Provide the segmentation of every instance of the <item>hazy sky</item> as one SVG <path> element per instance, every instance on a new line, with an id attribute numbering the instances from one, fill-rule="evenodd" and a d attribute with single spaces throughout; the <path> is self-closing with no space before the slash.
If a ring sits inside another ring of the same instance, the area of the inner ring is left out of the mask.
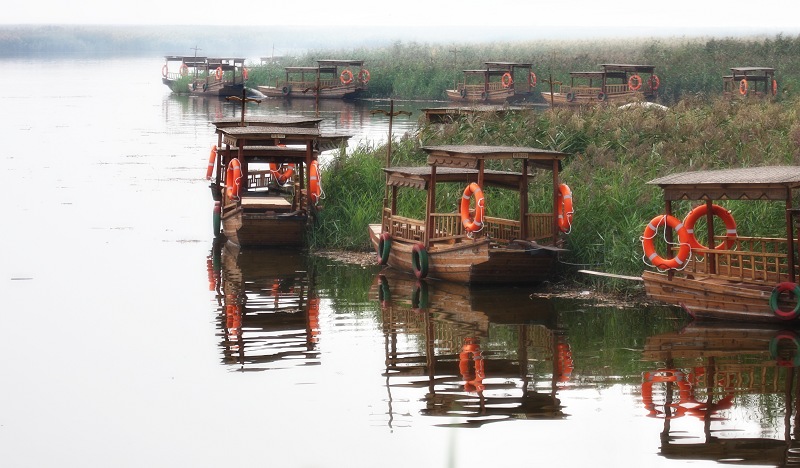
<path id="1" fill-rule="evenodd" d="M 593 28 L 618 31 L 622 36 L 627 29 L 646 30 L 662 30 L 743 29 L 762 32 L 795 34 L 800 30 L 800 0 L 773 0 L 758 2 L 707 0 L 633 1 L 604 2 L 596 0 L 537 1 L 533 0 L 449 0 L 353 1 L 307 0 L 303 2 L 283 2 L 272 0 L 236 0 L 232 1 L 208 0 L 141 0 L 120 2 L 105 0 L 31 0 L 14 3 L 13 7 L 3 8 L 0 24 L 138 24 L 297 25 L 312 26 L 381 25 L 419 27 L 432 26 L 544 27 Z"/>

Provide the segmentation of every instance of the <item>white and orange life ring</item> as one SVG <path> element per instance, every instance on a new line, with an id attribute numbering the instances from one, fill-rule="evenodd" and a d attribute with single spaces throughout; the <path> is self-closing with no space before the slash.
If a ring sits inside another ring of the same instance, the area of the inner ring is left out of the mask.
<path id="1" fill-rule="evenodd" d="M 210 152 L 207 170 L 206 179 L 209 180 L 212 176 L 215 163 L 217 154 L 217 149 L 216 145 L 213 145 Z"/>
<path id="2" fill-rule="evenodd" d="M 321 189 L 321 183 L 320 178 L 318 160 L 313 160 L 309 168 L 309 195 L 311 199 L 312 203 L 317 204 L 321 197 L 322 190 Z"/>
<path id="3" fill-rule="evenodd" d="M 748 91 L 748 83 L 746 79 L 742 79 L 739 84 L 739 92 L 741 96 L 747 95 Z"/>
<path id="4" fill-rule="evenodd" d="M 529 85 L 532 87 L 536 87 L 537 85 L 537 77 L 535 73 L 534 72 L 530 72 L 529 77 Z"/>
<path id="5" fill-rule="evenodd" d="M 778 91 L 778 85 L 777 80 L 773 79 L 772 81 L 771 88 L 771 92 L 773 96 L 776 96 Z"/>
<path id="6" fill-rule="evenodd" d="M 342 71 L 340 75 L 340 79 L 341 83 L 345 85 L 350 84 L 353 80 L 353 73 L 348 69 L 346 69 Z"/>
<path id="7" fill-rule="evenodd" d="M 182 63 L 179 69 L 180 76 L 185 77 L 188 75 L 188 66 L 184 63 Z"/>
<path id="8" fill-rule="evenodd" d="M 249 73 L 247 68 L 243 68 L 242 71 L 242 75 L 244 80 L 246 80 L 248 79 L 248 75 Z"/>
<path id="9" fill-rule="evenodd" d="M 645 258 L 654 266 L 660 270 L 677 269 L 681 269 L 685 267 L 691 253 L 691 247 L 689 243 L 689 237 L 685 225 L 678 219 L 670 215 L 659 215 L 652 219 L 645 228 L 643 235 L 641 239 Z M 653 240 L 658 232 L 658 227 L 662 224 L 666 224 L 666 226 L 676 231 L 678 235 L 680 246 L 678 254 L 674 257 L 669 259 L 665 259 L 657 254 L 655 248 Z"/>
<path id="10" fill-rule="evenodd" d="M 641 88 L 642 84 L 642 78 L 637 74 L 633 74 L 635 75 L 630 76 L 628 81 L 628 85 L 631 90 L 633 91 L 637 91 Z"/>
<path id="11" fill-rule="evenodd" d="M 485 199 L 481 188 L 478 184 L 473 182 L 468 185 L 464 191 L 460 206 L 460 212 L 464 229 L 469 233 L 480 231 L 483 227 L 485 211 Z M 476 200 L 476 205 L 474 218 L 470 216 L 470 201 L 474 193 Z"/>
<path id="12" fill-rule="evenodd" d="M 650 86 L 651 90 L 654 91 L 658 90 L 660 86 L 660 80 L 658 76 L 654 74 L 649 78 Z"/>
<path id="13" fill-rule="evenodd" d="M 166 78 L 168 75 L 168 65 L 166 64 L 164 64 L 162 68 L 162 77 Z"/>
<path id="14" fill-rule="evenodd" d="M 294 164 L 284 164 L 276 171 L 276 178 L 277 182 L 281 185 L 285 185 L 289 181 L 290 181 L 295 172 L 295 168 Z"/>
<path id="15" fill-rule="evenodd" d="M 215 71 L 215 77 L 217 81 L 218 81 L 222 80 L 223 76 L 223 71 L 221 67 L 217 67 Z"/>
<path id="16" fill-rule="evenodd" d="M 367 84 L 370 80 L 370 74 L 369 70 L 365 69 L 361 69 L 358 74 L 358 80 L 363 84 Z"/>
<path id="17" fill-rule="evenodd" d="M 510 73 L 507 72 L 502 75 L 501 79 L 501 83 L 504 88 L 509 88 L 513 83 L 513 79 Z"/>
<path id="18" fill-rule="evenodd" d="M 565 233 L 569 233 L 571 230 L 574 210 L 573 207 L 573 199 L 571 190 L 567 185 L 563 183 L 559 185 L 559 190 L 557 194 L 556 204 L 557 222 L 560 230 Z"/>
<path id="19" fill-rule="evenodd" d="M 716 204 L 712 204 L 712 213 L 716 216 L 722 219 L 726 227 L 726 239 L 715 247 L 716 250 L 727 250 L 732 248 L 735 244 L 737 237 L 736 223 L 730 211 Z M 707 214 L 708 208 L 708 204 L 703 204 L 696 207 L 689 212 L 685 218 L 683 223 L 689 236 L 689 243 L 692 249 L 708 249 L 709 247 L 703 245 L 698 242 L 694 234 L 694 227 L 698 219 Z M 703 255 L 703 252 L 697 252 L 697 255 Z"/>
<path id="20" fill-rule="evenodd" d="M 240 192 L 241 185 L 242 171 L 240 162 L 237 158 L 233 158 L 229 163 L 227 169 L 225 181 L 226 185 L 226 191 L 227 197 L 231 200 L 238 200 Z"/>

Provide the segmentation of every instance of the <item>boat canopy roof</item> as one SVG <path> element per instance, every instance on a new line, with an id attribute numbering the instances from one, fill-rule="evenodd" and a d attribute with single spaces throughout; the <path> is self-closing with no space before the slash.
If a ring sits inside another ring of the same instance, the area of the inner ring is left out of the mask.
<path id="1" fill-rule="evenodd" d="M 247 117 L 245 120 L 245 126 L 295 126 L 299 127 L 316 126 L 323 120 L 322 118 L 301 116 L 283 115 L 273 115 L 269 116 L 263 116 Z M 216 128 L 227 127 L 241 126 L 241 118 L 227 117 L 211 121 Z"/>
<path id="2" fill-rule="evenodd" d="M 485 64 L 487 68 L 495 68 L 504 69 L 507 71 L 516 68 L 531 68 L 533 63 L 511 62 L 500 62 L 496 61 L 492 62 L 488 60 Z"/>
<path id="3" fill-rule="evenodd" d="M 235 68 L 244 67 L 245 58 L 212 57 L 202 56 L 165 56 L 165 60 L 168 62 L 181 62 L 185 64 L 189 67 L 198 68 L 215 68 L 220 67 L 227 71 Z"/>
<path id="4" fill-rule="evenodd" d="M 655 66 L 650 65 L 630 64 L 601 64 L 601 66 L 605 72 L 617 72 L 640 73 L 654 73 Z"/>
<path id="5" fill-rule="evenodd" d="M 755 72 L 774 72 L 775 69 L 770 67 L 733 67 L 729 69 L 735 74 L 743 74 Z"/>
<path id="6" fill-rule="evenodd" d="M 308 127 L 265 125 L 250 125 L 246 126 L 217 127 L 217 133 L 222 134 L 222 144 L 237 146 L 292 144 L 308 144 L 316 142 L 319 151 L 335 148 L 348 140 L 353 135 L 336 133 L 321 133 L 317 127 Z"/>
<path id="7" fill-rule="evenodd" d="M 540 169 L 553 170 L 555 166 L 559 171 L 561 167 L 561 161 L 567 154 L 562 152 L 530 147 L 502 146 L 461 145 L 424 146 L 422 149 L 428 153 L 427 163 L 431 165 L 462 168 L 478 169 L 480 161 L 491 160 L 527 160 L 530 165 Z"/>
<path id="8" fill-rule="evenodd" d="M 663 189 L 665 200 L 790 200 L 792 190 L 800 187 L 800 166 L 767 166 L 763 167 L 740 168 L 678 173 L 651 180 L 647 184 L 658 185 Z"/>
<path id="9" fill-rule="evenodd" d="M 387 175 L 387 185 L 401 187 L 409 187 L 427 191 L 432 175 L 432 166 L 412 166 L 410 167 L 392 167 L 383 169 Z M 480 172 L 476 169 L 445 167 L 436 167 L 436 183 L 448 182 L 465 183 L 476 181 Z M 519 190 L 519 185 L 522 173 L 490 170 L 484 170 L 484 183 L 513 190 Z"/>

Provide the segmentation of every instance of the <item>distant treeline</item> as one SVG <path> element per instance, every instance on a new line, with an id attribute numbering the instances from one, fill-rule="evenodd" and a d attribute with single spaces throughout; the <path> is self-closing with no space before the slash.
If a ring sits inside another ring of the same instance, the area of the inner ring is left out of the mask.
<path id="1" fill-rule="evenodd" d="M 508 39 L 478 42 L 479 36 L 460 43 L 443 39 L 433 42 L 420 42 L 412 40 L 389 40 L 391 31 L 368 28 L 336 28 L 185 26 L 55 26 L 0 26 L 0 57 L 76 57 L 191 55 L 194 47 L 199 47 L 198 55 L 242 57 L 251 59 L 250 85 L 273 84 L 286 65 L 313 65 L 317 59 L 346 58 L 366 60 L 372 79 L 367 97 L 409 99 L 444 99 L 444 89 L 453 87 L 462 77 L 462 70 L 478 68 L 486 61 L 530 62 L 539 78 L 539 90 L 548 91 L 549 81 L 569 83 L 569 71 L 598 70 L 601 63 L 626 63 L 654 65 L 661 80 L 661 101 L 671 105 L 686 96 L 713 96 L 722 92 L 722 75 L 729 74 L 731 67 L 754 66 L 775 68 L 780 98 L 792 97 L 800 87 L 800 36 L 706 37 L 532 40 Z M 259 58 L 274 55 L 281 58 L 277 62 L 261 67 Z"/>
<path id="2" fill-rule="evenodd" d="M 317 59 L 334 57 L 364 59 L 371 73 L 369 97 L 408 99 L 445 99 L 444 91 L 462 79 L 462 70 L 480 68 L 485 61 L 531 62 L 539 80 L 538 90 L 549 91 L 549 81 L 569 83 L 569 72 L 598 70 L 602 63 L 653 64 L 661 81 L 660 102 L 673 104 L 684 97 L 714 96 L 722 93 L 722 76 L 731 74 L 730 67 L 773 67 L 779 86 L 779 98 L 791 97 L 800 90 L 800 36 L 777 35 L 773 37 L 722 38 L 606 39 L 601 40 L 498 42 L 479 44 L 435 44 L 397 41 L 387 46 L 336 50 L 312 50 L 298 57 L 254 70 L 250 75 L 254 85 L 272 83 L 286 65 L 312 65 Z"/>

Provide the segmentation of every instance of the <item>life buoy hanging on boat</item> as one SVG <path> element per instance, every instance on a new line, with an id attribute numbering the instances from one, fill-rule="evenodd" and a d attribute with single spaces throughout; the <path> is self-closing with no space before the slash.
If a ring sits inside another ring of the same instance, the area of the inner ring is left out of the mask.
<path id="1" fill-rule="evenodd" d="M 462 98 L 466 98 L 467 96 L 467 92 L 466 88 L 462 88 L 459 93 Z"/>
<path id="2" fill-rule="evenodd" d="M 239 200 L 242 173 L 240 161 L 236 158 L 233 158 L 228 165 L 225 181 L 226 185 L 226 193 L 228 198 L 232 200 Z"/>
<path id="3" fill-rule="evenodd" d="M 772 291 L 769 302 L 770 308 L 773 313 L 780 318 L 786 320 L 792 320 L 798 317 L 798 313 L 800 313 L 800 285 L 792 282 L 781 282 Z M 785 310 L 780 307 L 778 303 L 780 296 L 787 293 L 792 293 L 796 302 L 795 307 L 791 310 Z"/>
<path id="4" fill-rule="evenodd" d="M 736 227 L 736 223 L 730 211 L 719 205 L 712 204 L 712 213 L 716 216 L 722 219 L 726 227 L 726 239 L 715 247 L 716 250 L 729 250 L 734 246 L 738 236 Z M 701 217 L 706 215 L 708 208 L 707 204 L 702 204 L 691 210 L 684 220 L 686 231 L 689 236 L 689 242 L 692 249 L 708 249 L 709 247 L 703 245 L 698 242 L 694 234 L 694 227 L 696 223 Z M 702 251 L 695 254 L 702 256 Z"/>
<path id="5" fill-rule="evenodd" d="M 370 80 L 370 72 L 366 69 L 361 69 L 358 74 L 358 80 L 363 84 L 367 84 Z"/>
<path id="6" fill-rule="evenodd" d="M 628 82 L 629 89 L 633 91 L 637 91 L 641 88 L 642 84 L 642 78 L 637 74 L 633 74 L 635 75 L 630 76 Z"/>
<path id="7" fill-rule="evenodd" d="M 507 72 L 501 76 L 501 83 L 504 88 L 509 88 L 513 83 L 513 79 L 510 73 Z"/>
<path id="8" fill-rule="evenodd" d="M 748 91 L 748 83 L 746 79 L 742 79 L 739 84 L 739 92 L 741 96 L 747 95 Z"/>
<path id="9" fill-rule="evenodd" d="M 645 228 L 643 235 L 641 239 L 644 253 L 644 258 L 657 268 L 661 270 L 676 269 L 680 269 L 684 268 L 691 253 L 691 247 L 689 243 L 689 237 L 684 224 L 678 219 L 670 215 L 659 215 L 652 219 Z M 678 233 L 680 248 L 678 254 L 669 260 L 657 255 L 654 244 L 654 239 L 661 224 L 664 224 Z"/>
<path id="10" fill-rule="evenodd" d="M 182 63 L 179 69 L 180 76 L 185 77 L 188 75 L 188 66 L 184 63 Z"/>
<path id="11" fill-rule="evenodd" d="M 378 240 L 377 250 L 378 260 L 379 265 L 387 265 L 391 248 L 391 235 L 387 232 L 383 232 L 380 236 Z"/>
<path id="12" fill-rule="evenodd" d="M 535 73 L 534 72 L 530 72 L 529 77 L 529 85 L 532 87 L 536 87 L 537 83 L 537 77 Z"/>
<path id="13" fill-rule="evenodd" d="M 774 78 L 772 81 L 771 88 L 771 92 L 773 96 L 776 96 L 777 94 L 778 88 L 778 84 L 776 80 Z"/>
<path id="14" fill-rule="evenodd" d="M 242 75 L 244 80 L 247 80 L 248 78 L 249 73 L 247 68 L 243 68 L 242 71 Z"/>
<path id="15" fill-rule="evenodd" d="M 166 64 L 164 64 L 162 68 L 162 77 L 166 78 L 168 75 L 168 65 Z"/>
<path id="16" fill-rule="evenodd" d="M 278 170 L 276 174 L 276 178 L 277 182 L 281 185 L 285 185 L 291 179 L 294 174 L 295 170 L 294 164 L 283 164 Z"/>
<path id="17" fill-rule="evenodd" d="M 353 79 L 353 73 L 348 69 L 346 69 L 341 72 L 340 76 L 340 80 L 342 84 L 346 85 L 352 83 Z"/>
<path id="18" fill-rule="evenodd" d="M 222 80 L 223 76 L 223 71 L 221 67 L 217 67 L 215 71 L 215 77 L 217 81 L 218 81 Z"/>
<path id="19" fill-rule="evenodd" d="M 566 95 L 566 100 L 569 102 L 574 102 L 576 98 L 576 97 L 575 93 L 571 92 L 568 92 Z"/>
<path id="20" fill-rule="evenodd" d="M 605 101 L 607 96 L 606 95 L 605 93 L 601 92 L 600 91 L 597 95 L 597 100 L 601 102 Z"/>
<path id="21" fill-rule="evenodd" d="M 419 280 L 427 277 L 429 264 L 427 251 L 422 243 L 416 243 L 412 249 L 412 268 L 415 275 Z"/>
<path id="22" fill-rule="evenodd" d="M 467 233 L 479 232 L 483 227 L 483 223 L 485 212 L 485 199 L 481 188 L 478 184 L 473 182 L 466 187 L 463 194 L 460 206 L 460 212 L 464 229 Z M 474 218 L 470 216 L 470 201 L 474 193 L 476 200 L 476 205 Z"/>
<path id="23" fill-rule="evenodd" d="M 654 74 L 650 76 L 649 81 L 650 87 L 652 91 L 655 91 L 659 89 L 660 85 L 660 80 L 658 76 Z"/>
<path id="24" fill-rule="evenodd" d="M 213 145 L 210 152 L 207 170 L 206 177 L 209 181 L 212 175 L 217 155 L 217 149 L 216 145 Z"/>
<path id="25" fill-rule="evenodd" d="M 322 192 L 321 187 L 321 183 L 319 171 L 319 165 L 317 160 L 313 160 L 309 168 L 309 195 L 313 204 L 316 205 L 320 199 Z"/>
<path id="26" fill-rule="evenodd" d="M 567 185 L 563 183 L 559 185 L 559 189 L 557 195 L 556 204 L 557 222 L 560 230 L 565 233 L 569 233 L 571 230 L 574 210 L 573 207 L 573 199 L 571 190 Z"/>

